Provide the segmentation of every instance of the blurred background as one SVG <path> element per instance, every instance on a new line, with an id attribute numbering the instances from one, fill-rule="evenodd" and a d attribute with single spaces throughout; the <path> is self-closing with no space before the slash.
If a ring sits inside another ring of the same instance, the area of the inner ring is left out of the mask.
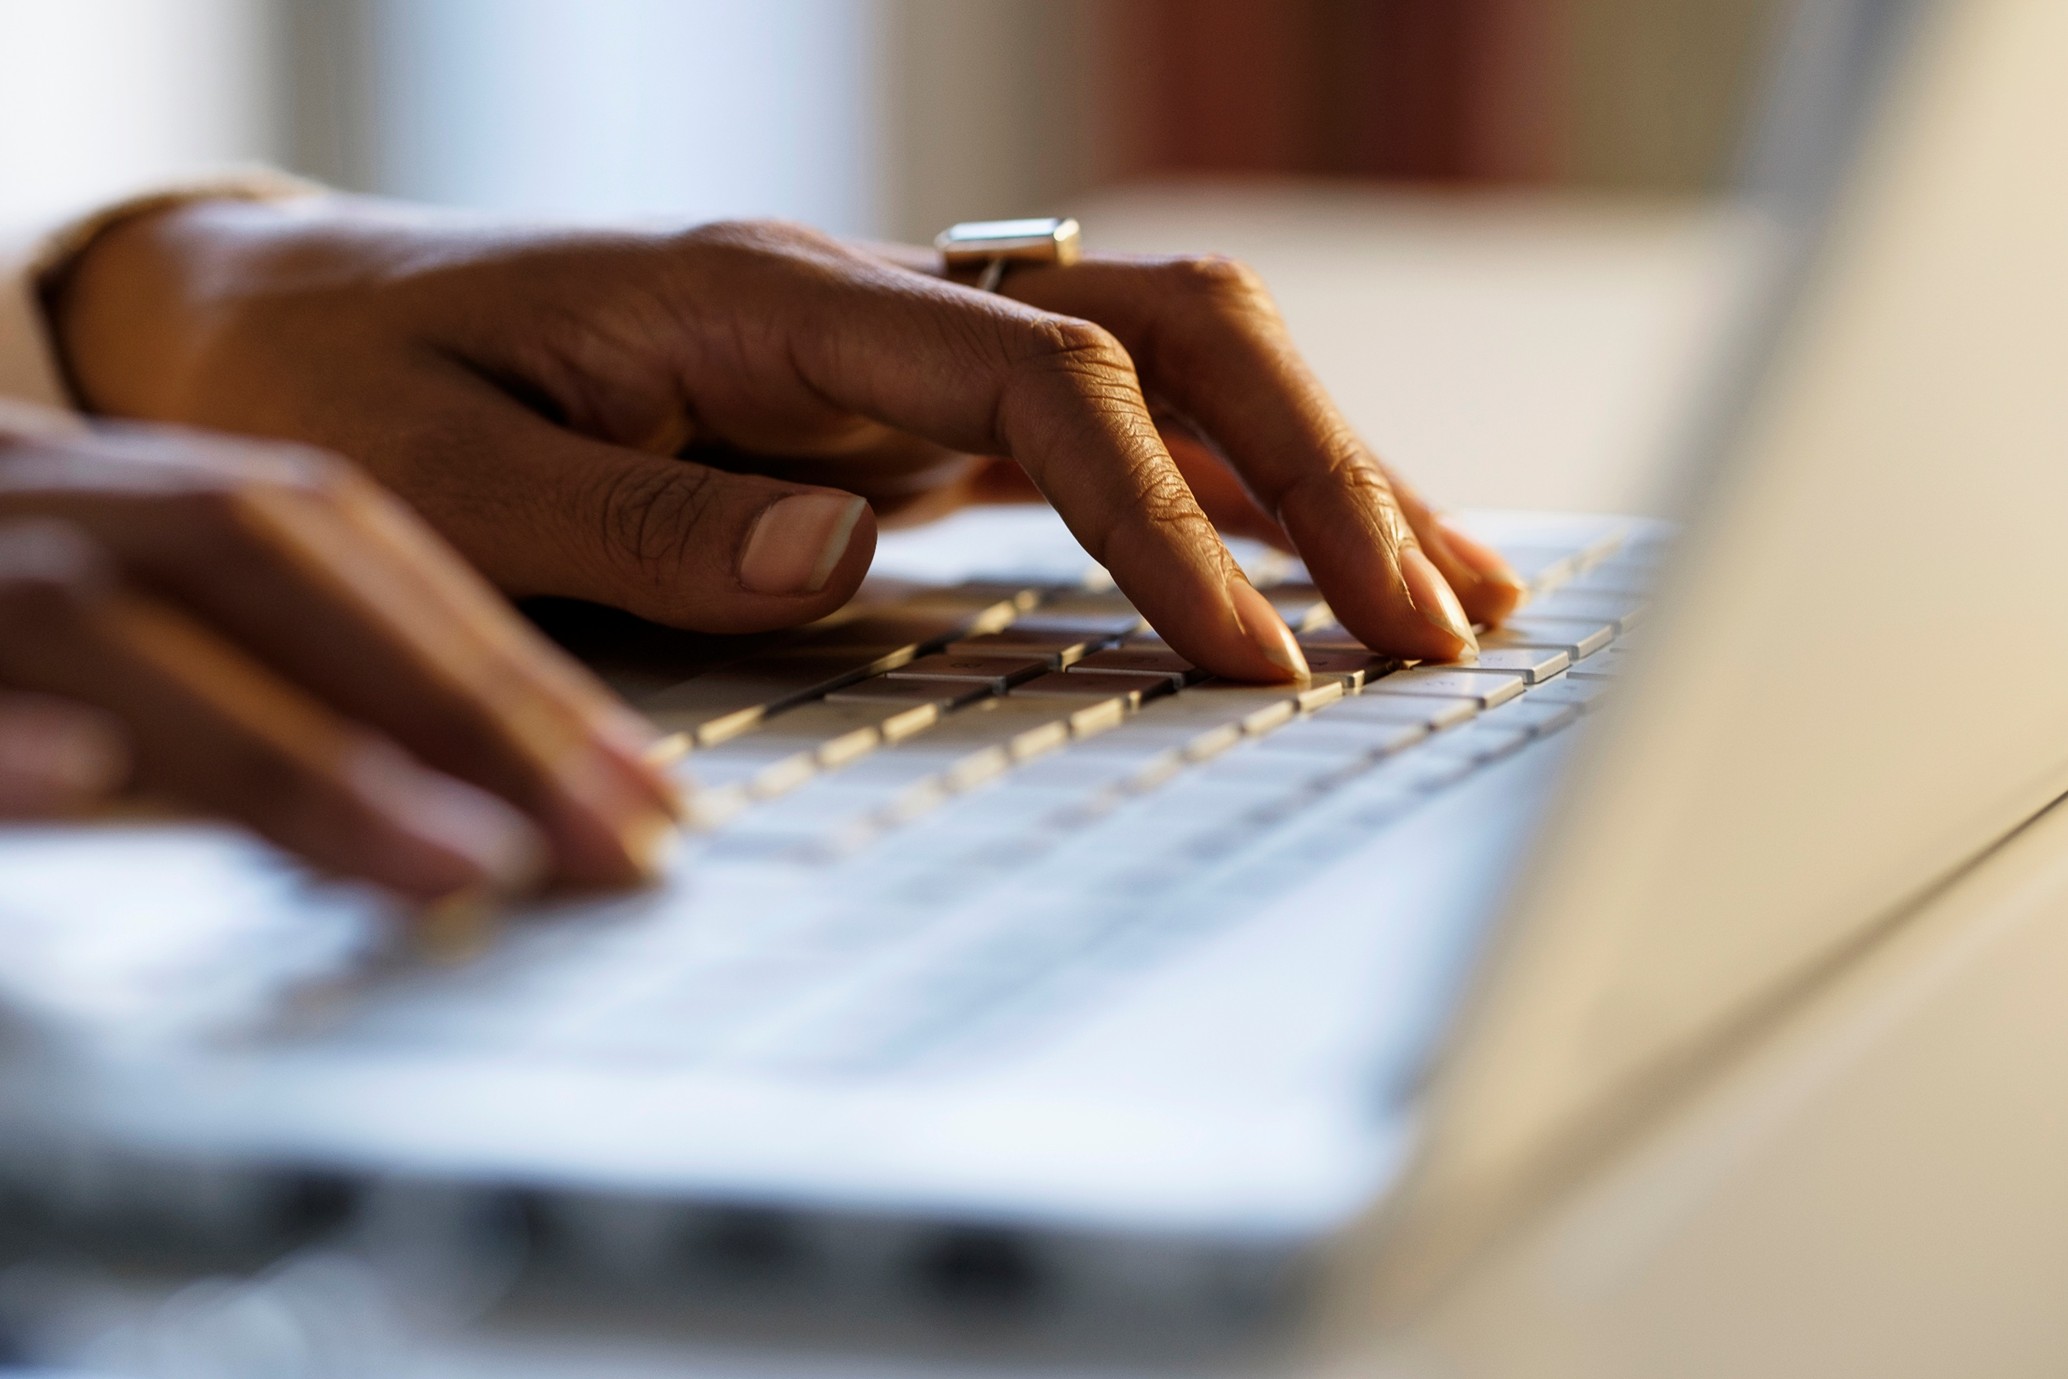
<path id="1" fill-rule="evenodd" d="M 1724 214 L 1764 92 L 1783 0 L 0 0 L 0 220 L 31 217 L 210 164 L 261 159 L 358 190 L 517 214 L 680 221 L 741 214 L 789 216 L 845 233 L 923 239 L 954 219 L 1076 212 L 1096 248 L 1234 251 L 1262 269 L 1325 377 L 1370 436 L 1452 502 L 1654 510 L 1665 492 L 1651 466 L 1744 293 L 1758 255 L 1743 217 Z"/>

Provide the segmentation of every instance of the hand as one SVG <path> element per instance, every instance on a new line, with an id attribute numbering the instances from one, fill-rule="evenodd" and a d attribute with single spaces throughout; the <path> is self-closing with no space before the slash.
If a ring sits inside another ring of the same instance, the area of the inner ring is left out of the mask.
<path id="1" fill-rule="evenodd" d="M 989 455 L 1014 461 L 1168 641 L 1197 664 L 1236 678 L 1283 679 L 1305 670 L 1288 630 L 1234 566 L 1213 525 L 1276 536 L 1301 553 L 1343 624 L 1374 647 L 1417 658 L 1448 658 L 1472 648 L 1471 620 L 1496 621 L 1516 604 L 1521 587 L 1497 556 L 1449 529 L 1387 475 L 1303 366 L 1255 278 L 1225 260 L 1117 261 L 1014 271 L 1003 297 L 939 279 L 897 251 L 860 249 L 793 226 L 734 222 L 671 235 L 489 231 L 342 197 L 288 204 L 197 203 L 136 220 L 106 235 L 53 297 L 53 318 L 73 379 L 93 409 L 315 442 L 355 458 L 407 499 L 506 592 L 591 598 L 673 625 L 732 633 L 801 623 L 837 608 L 860 583 L 874 546 L 873 512 L 932 512 L 998 487 Z"/>
<path id="2" fill-rule="evenodd" d="M 644 762 L 640 721 L 521 621 L 406 510 L 350 466 L 312 451 L 133 428 L 78 434 L 24 426 L 14 412 L 0 414 L 0 818 L 74 814 L 131 787 L 231 818 L 322 865 L 427 900 L 475 887 L 517 889 L 552 876 L 578 883 L 620 883 L 646 876 L 671 830 L 669 787 Z"/>

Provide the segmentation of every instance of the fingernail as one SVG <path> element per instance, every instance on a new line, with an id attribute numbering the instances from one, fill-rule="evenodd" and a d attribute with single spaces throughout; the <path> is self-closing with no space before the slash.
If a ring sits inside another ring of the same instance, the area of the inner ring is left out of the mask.
<path id="1" fill-rule="evenodd" d="M 845 552 L 866 504 L 860 497 L 825 493 L 787 496 L 768 507 L 757 517 L 742 550 L 738 574 L 743 585 L 753 592 L 777 595 L 813 594 L 822 589 Z"/>
<path id="2" fill-rule="evenodd" d="M 502 897 L 495 889 L 483 886 L 470 886 L 419 907 L 413 931 L 418 953 L 431 961 L 450 964 L 462 962 L 480 955 L 489 947 L 500 927 Z"/>
<path id="3" fill-rule="evenodd" d="M 1481 578 L 1520 593 L 1527 593 L 1527 585 L 1509 563 L 1496 551 L 1446 521 L 1440 524 L 1446 544 Z"/>
<path id="4" fill-rule="evenodd" d="M 1291 631 L 1272 604 L 1245 579 L 1238 577 L 1229 581 L 1228 590 L 1237 619 L 1244 633 L 1268 660 L 1294 679 L 1306 679 L 1311 674 L 1307 662 Z"/>
<path id="5" fill-rule="evenodd" d="M 418 771 L 406 788 L 384 791 L 385 802 L 413 834 L 468 859 L 482 873 L 483 885 L 502 895 L 530 892 L 542 881 L 547 871 L 546 848 L 540 836 L 514 809 L 476 789 L 430 772 Z"/>
<path id="6" fill-rule="evenodd" d="M 562 771 L 564 787 L 589 815 L 609 830 L 641 879 L 652 881 L 664 872 L 679 843 L 679 832 L 675 818 L 638 794 L 600 756 L 590 755 Z"/>
<path id="7" fill-rule="evenodd" d="M 1419 548 L 1410 546 L 1402 549 L 1399 560 L 1399 567 L 1411 604 L 1432 625 L 1461 642 L 1466 650 L 1476 655 L 1478 648 L 1476 637 L 1454 591 Z"/>
<path id="8" fill-rule="evenodd" d="M 627 823 L 620 831 L 627 854 L 638 868 L 643 879 L 650 882 L 660 880 L 666 873 L 680 848 L 681 832 L 674 818 L 654 813 Z"/>
<path id="9" fill-rule="evenodd" d="M 678 819 L 685 816 L 686 804 L 679 784 L 667 772 L 686 752 L 689 746 L 684 733 L 664 734 L 641 716 L 627 709 L 613 709 L 603 715 L 594 729 L 604 751 L 616 759 L 630 776 L 642 784 L 655 803 Z"/>
<path id="10" fill-rule="evenodd" d="M 654 741 L 642 755 L 642 763 L 656 770 L 669 769 L 681 762 L 690 752 L 691 738 L 687 732 L 675 732 Z"/>

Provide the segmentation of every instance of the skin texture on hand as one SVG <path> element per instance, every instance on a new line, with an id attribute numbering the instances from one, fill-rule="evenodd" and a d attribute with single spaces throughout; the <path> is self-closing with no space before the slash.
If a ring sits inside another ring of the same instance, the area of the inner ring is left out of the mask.
<path id="1" fill-rule="evenodd" d="M 0 817 L 55 817 L 77 812 L 128 787 L 236 820 L 321 865 L 426 901 L 470 889 L 519 890 L 545 880 L 615 885 L 648 877 L 672 832 L 673 789 L 644 761 L 648 732 L 639 719 L 521 620 L 402 505 L 349 464 L 309 450 L 129 426 L 79 434 L 25 434 L 0 422 Z"/>
<path id="2" fill-rule="evenodd" d="M 512 231 L 439 220 L 377 203 L 332 198 L 276 205 L 198 202 L 121 225 L 90 249 L 52 298 L 53 320 L 73 382 L 91 409 L 315 443 L 351 457 L 400 494 L 505 592 L 591 598 L 674 626 L 733 633 L 798 624 L 838 608 L 866 573 L 878 519 L 926 517 L 972 500 L 1038 491 L 1177 651 L 1218 674 L 1266 681 L 1298 676 L 1305 664 L 1275 611 L 1249 591 L 1215 528 L 1270 538 L 1302 555 L 1344 626 L 1381 651 L 1440 660 L 1472 649 L 1471 623 L 1504 617 L 1522 588 L 1497 557 L 1447 529 L 1372 457 L 1303 365 L 1255 276 L 1224 259 L 1088 260 L 1068 268 L 1018 268 L 995 295 L 938 277 L 908 251 L 854 247 L 793 225 L 726 222 L 675 235 Z"/>

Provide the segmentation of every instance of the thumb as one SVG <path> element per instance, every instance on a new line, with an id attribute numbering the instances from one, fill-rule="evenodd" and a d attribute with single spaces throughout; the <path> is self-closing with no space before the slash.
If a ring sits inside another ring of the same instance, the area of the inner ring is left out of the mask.
<path id="1" fill-rule="evenodd" d="M 48 818 L 76 814 L 105 800 L 121 787 L 129 772 L 128 754 L 120 724 L 100 710 L 40 695 L 0 693 L 0 819 Z"/>
<path id="2" fill-rule="evenodd" d="M 873 557 L 877 526 L 866 499 L 840 490 L 731 472 L 684 460 L 657 457 L 577 435 L 539 419 L 510 422 L 519 433 L 499 439 L 495 452 L 511 458 L 501 475 L 514 486 L 497 507 L 522 521 L 455 514 L 441 525 L 468 556 L 506 590 L 518 595 L 551 594 L 604 603 L 671 626 L 705 632 L 742 633 L 796 626 L 833 612 L 855 594 Z"/>

